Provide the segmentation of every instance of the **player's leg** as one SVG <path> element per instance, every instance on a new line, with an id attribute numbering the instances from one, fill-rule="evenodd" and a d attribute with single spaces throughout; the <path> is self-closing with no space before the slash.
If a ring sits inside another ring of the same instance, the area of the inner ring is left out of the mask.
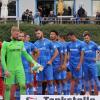
<path id="1" fill-rule="evenodd" d="M 37 86 L 37 93 L 38 95 L 42 95 L 42 83 L 44 79 L 44 69 L 43 71 L 36 74 Z"/>
<path id="2" fill-rule="evenodd" d="M 77 76 L 75 76 L 77 80 L 76 83 L 76 94 L 78 94 L 78 96 L 81 92 L 82 84 L 82 80 L 81 82 L 82 78 L 82 66 L 79 71 L 75 71 L 75 75 Z"/>
<path id="3" fill-rule="evenodd" d="M 90 92 L 91 90 L 91 95 L 95 95 L 95 90 L 94 92 L 95 85 L 95 81 L 93 77 L 91 80 L 90 78 L 90 83 L 91 87 Z"/>
<path id="4" fill-rule="evenodd" d="M 55 70 L 53 72 L 53 76 L 56 83 L 57 94 L 60 95 L 61 95 L 62 91 L 61 78 L 61 72 L 58 72 L 57 69 L 58 68 L 52 70 Z"/>
<path id="5" fill-rule="evenodd" d="M 85 93 L 85 88 L 84 75 L 84 70 L 82 65 L 82 79 L 80 80 L 82 84 L 81 91 L 80 95 L 84 95 Z"/>
<path id="6" fill-rule="evenodd" d="M 89 71 L 89 67 L 86 65 L 84 65 L 84 86 L 85 84 L 86 93 L 84 94 L 89 95 L 90 86 L 89 85 L 89 73 L 90 75 Z"/>
<path id="7" fill-rule="evenodd" d="M 67 72 L 66 71 L 62 71 L 61 74 L 62 81 L 61 79 L 62 83 L 61 81 L 62 85 L 62 91 L 64 95 L 67 95 Z"/>
<path id="8" fill-rule="evenodd" d="M 4 100 L 10 100 L 10 91 L 12 86 L 15 82 L 14 83 L 15 77 L 15 72 L 13 71 L 12 73 L 10 70 L 10 76 L 9 77 L 5 77 L 4 81 L 5 83 L 5 87 L 6 85 L 4 96 Z"/>
<path id="9" fill-rule="evenodd" d="M 54 95 L 54 91 L 53 78 L 53 69 L 51 65 L 47 65 L 46 68 L 47 69 L 44 69 L 45 76 L 45 80 L 47 80 L 47 86 L 48 94 L 50 95 Z"/>
<path id="10" fill-rule="evenodd" d="M 3 93 L 4 87 L 2 77 L 0 77 L 0 99 L 3 99 Z"/>
<path id="11" fill-rule="evenodd" d="M 79 71 L 76 71 L 76 68 L 73 68 L 73 74 L 72 72 L 73 78 L 73 85 L 74 93 L 77 95 L 79 95 L 81 90 L 81 84 L 82 86 L 81 82 L 82 74 L 82 69 L 81 67 Z"/>
<path id="12" fill-rule="evenodd" d="M 44 81 L 42 83 L 42 95 L 45 95 L 46 93 L 47 83 L 48 82 Z"/>
<path id="13" fill-rule="evenodd" d="M 71 67 L 73 66 L 70 66 L 70 71 L 72 75 L 71 82 L 71 90 L 70 88 L 71 92 L 70 90 L 71 95 L 73 95 L 75 90 L 76 76 L 75 78 L 74 73 L 75 71 L 73 70 L 76 70 Z"/>
<path id="14" fill-rule="evenodd" d="M 92 76 L 96 83 L 97 88 L 98 92 L 99 95 L 100 93 L 100 83 L 98 79 L 98 73 L 96 64 L 94 64 L 93 66 L 92 64 L 91 70 Z"/>
<path id="15" fill-rule="evenodd" d="M 3 98 L 4 86 L 3 78 L 2 74 L 2 70 L 0 66 L 0 99 L 2 100 Z"/>
<path id="16" fill-rule="evenodd" d="M 25 95 L 26 93 L 26 89 L 25 82 L 26 78 L 25 77 L 25 73 L 23 68 L 18 69 L 20 70 L 16 70 L 16 79 L 19 85 L 20 89 L 20 95 Z"/>
<path id="17" fill-rule="evenodd" d="M 33 78 L 34 78 L 32 73 L 30 72 L 25 72 L 26 80 L 26 86 L 27 84 L 26 93 L 28 95 L 33 95 L 34 94 L 33 83 Z"/>
<path id="18" fill-rule="evenodd" d="M 69 68 L 67 68 L 67 95 L 70 95 L 71 90 L 71 86 L 72 74 Z"/>
<path id="19" fill-rule="evenodd" d="M 15 100 L 20 100 L 20 88 L 18 84 L 16 84 L 16 88 L 15 90 L 14 97 L 17 99 Z"/>

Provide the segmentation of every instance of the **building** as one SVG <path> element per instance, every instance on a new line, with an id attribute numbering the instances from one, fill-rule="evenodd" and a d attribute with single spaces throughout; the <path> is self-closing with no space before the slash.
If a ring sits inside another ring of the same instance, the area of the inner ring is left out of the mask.
<path id="1" fill-rule="evenodd" d="M 13 16 L 17 17 L 19 16 L 21 18 L 23 12 L 27 9 L 31 10 L 33 12 L 33 16 L 34 15 L 39 7 L 39 9 L 43 8 L 42 9 L 43 16 L 48 16 L 48 15 L 51 9 L 52 10 L 53 10 L 56 16 L 57 14 L 57 5 L 59 0 L 4 0 L 0 0 L 0 14 L 2 17 L 2 8 L 3 4 L 2 6 L 3 1 L 6 1 L 4 2 L 8 1 L 6 5 L 7 7 L 8 12 L 8 16 Z M 78 11 L 78 9 L 82 6 L 86 12 L 87 14 L 87 16 L 96 16 L 96 12 L 100 12 L 100 0 L 63 0 L 64 6 L 64 12 L 63 16 L 73 16 L 74 13 Z M 70 14 L 68 11 L 69 7 L 70 9 Z"/>

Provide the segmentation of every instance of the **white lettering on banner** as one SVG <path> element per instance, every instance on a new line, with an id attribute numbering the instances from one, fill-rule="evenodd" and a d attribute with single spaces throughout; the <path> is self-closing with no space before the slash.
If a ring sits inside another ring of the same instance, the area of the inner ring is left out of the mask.
<path id="1" fill-rule="evenodd" d="M 96 96 L 86 96 L 88 95 L 81 96 L 77 95 L 79 96 L 73 95 L 21 95 L 21 99 L 19 100 L 100 100 L 100 95 Z"/>

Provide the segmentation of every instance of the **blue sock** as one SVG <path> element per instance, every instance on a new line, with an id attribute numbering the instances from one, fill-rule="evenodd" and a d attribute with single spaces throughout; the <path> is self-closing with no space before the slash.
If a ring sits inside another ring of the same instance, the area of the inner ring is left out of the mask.
<path id="1" fill-rule="evenodd" d="M 57 91 L 58 95 L 61 95 L 62 89 L 61 83 L 58 83 L 57 86 Z"/>
<path id="2" fill-rule="evenodd" d="M 30 89 L 29 87 L 29 95 L 34 95 L 34 90 L 32 86 Z"/>
<path id="3" fill-rule="evenodd" d="M 98 77 L 96 77 L 95 80 L 97 87 L 98 91 L 100 91 L 100 83 L 98 79 Z"/>
<path id="4" fill-rule="evenodd" d="M 16 100 L 20 100 L 20 89 L 17 89 L 15 92 L 15 94 Z"/>
<path id="5" fill-rule="evenodd" d="M 82 86 L 82 80 L 79 80 L 78 84 L 77 85 L 77 94 L 80 94 Z"/>
<path id="6" fill-rule="evenodd" d="M 54 88 L 53 84 L 48 84 L 47 89 L 48 87 L 48 95 L 54 95 Z"/>
<path id="7" fill-rule="evenodd" d="M 37 93 L 38 95 L 42 95 L 42 85 L 38 85 L 40 86 L 37 86 Z"/>
<path id="8" fill-rule="evenodd" d="M 77 85 L 75 85 L 74 89 L 74 93 L 78 94 L 77 93 Z"/>
<path id="9" fill-rule="evenodd" d="M 62 87 L 63 89 L 62 88 L 64 95 L 67 95 L 67 81 L 65 84 L 64 82 Z"/>
<path id="10" fill-rule="evenodd" d="M 82 80 L 82 86 L 81 91 L 84 91 L 84 80 Z"/>
<path id="11" fill-rule="evenodd" d="M 87 81 L 85 81 L 86 91 L 87 92 L 89 92 L 89 82 Z"/>
<path id="12" fill-rule="evenodd" d="M 29 88 L 27 88 L 26 91 L 26 95 L 29 95 Z"/>
<path id="13" fill-rule="evenodd" d="M 81 92 L 81 90 L 82 84 L 77 84 L 77 94 L 80 94 Z"/>
<path id="14" fill-rule="evenodd" d="M 94 87 L 95 83 L 94 79 L 91 79 L 90 83 L 91 81 L 91 90 L 94 91 Z"/>
<path id="15" fill-rule="evenodd" d="M 70 80 L 68 80 L 67 83 L 67 95 L 70 95 L 70 86 L 71 88 Z"/>

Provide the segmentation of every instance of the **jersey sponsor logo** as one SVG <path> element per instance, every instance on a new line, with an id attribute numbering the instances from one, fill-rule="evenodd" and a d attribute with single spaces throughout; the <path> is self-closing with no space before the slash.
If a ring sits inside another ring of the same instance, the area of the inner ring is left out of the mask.
<path id="1" fill-rule="evenodd" d="M 39 50 L 47 50 L 46 47 L 41 47 L 43 48 L 39 48 Z"/>
<path id="2" fill-rule="evenodd" d="M 16 46 L 12 45 L 14 46 L 10 45 L 8 46 L 9 50 L 14 51 L 20 51 L 22 47 L 19 45 Z"/>
<path id="3" fill-rule="evenodd" d="M 70 49 L 70 51 L 80 51 L 77 49 Z"/>
<path id="4" fill-rule="evenodd" d="M 91 50 L 86 50 L 85 53 L 91 53 L 93 51 Z"/>

